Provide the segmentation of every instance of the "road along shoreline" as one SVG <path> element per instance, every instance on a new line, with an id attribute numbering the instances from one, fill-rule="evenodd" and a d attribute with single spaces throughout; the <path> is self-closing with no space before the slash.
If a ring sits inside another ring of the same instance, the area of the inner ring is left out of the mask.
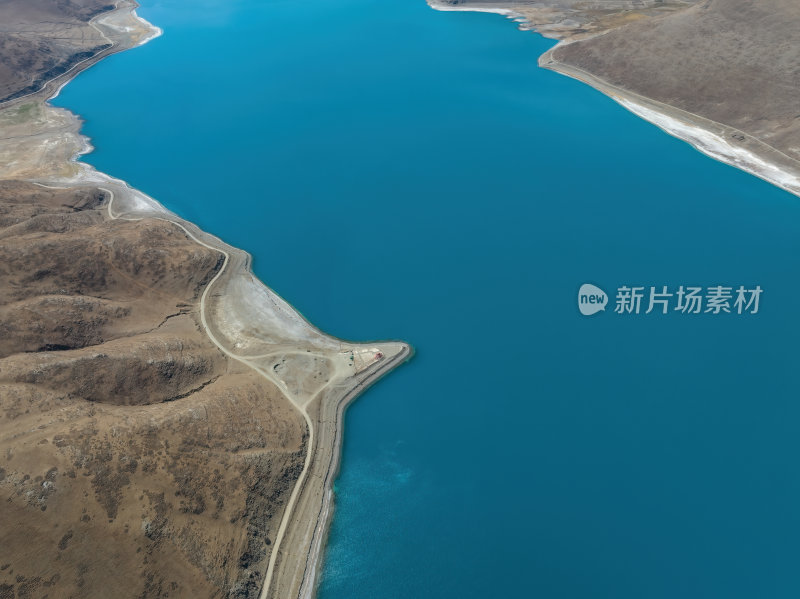
<path id="1" fill-rule="evenodd" d="M 317 524 L 314 529 L 313 539 L 307 556 L 303 582 L 298 596 L 302 599 L 309 599 L 315 595 L 319 577 L 319 567 L 326 547 L 334 510 L 334 499 L 333 486 L 340 470 L 343 446 L 344 418 L 347 408 L 369 387 L 376 383 L 395 368 L 410 360 L 414 354 L 413 346 L 404 345 L 400 352 L 383 364 L 377 365 L 373 371 L 366 373 L 359 385 L 348 392 L 333 406 L 331 401 L 323 404 L 332 413 L 321 416 L 321 422 L 333 422 L 334 440 L 331 446 L 330 458 L 323 482 L 322 501 L 316 519 Z M 324 465 L 324 456 L 320 456 L 320 460 Z"/>

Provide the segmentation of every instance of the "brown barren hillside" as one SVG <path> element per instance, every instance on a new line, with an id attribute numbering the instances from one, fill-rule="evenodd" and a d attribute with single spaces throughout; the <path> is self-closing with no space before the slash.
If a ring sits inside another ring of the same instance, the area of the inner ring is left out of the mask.
<path id="1" fill-rule="evenodd" d="M 95 59 L 111 49 L 111 42 L 96 28 L 89 25 L 93 18 L 114 8 L 117 2 L 109 0 L 3 0 L 0 4 L 0 103 L 31 94 L 42 89 L 47 82 L 61 76 L 85 62 Z"/>
<path id="2" fill-rule="evenodd" d="M 0 597 L 252 597 L 258 593 L 268 552 L 289 495 L 303 465 L 307 428 L 303 419 L 270 382 L 220 352 L 199 329 L 197 309 L 199 294 L 221 265 L 219 253 L 192 242 L 180 228 L 163 220 L 111 221 L 104 214 L 106 195 L 96 189 L 51 190 L 28 183 L 0 183 L 0 488 L 4 501 L 0 516 Z"/>
<path id="3" fill-rule="evenodd" d="M 555 61 L 580 68 L 612 84 L 668 105 L 735 128 L 785 153 L 795 160 L 800 160 L 800 3 L 794 0 L 706 0 L 684 10 L 661 18 L 641 21 L 588 40 L 559 47 L 553 53 Z"/>

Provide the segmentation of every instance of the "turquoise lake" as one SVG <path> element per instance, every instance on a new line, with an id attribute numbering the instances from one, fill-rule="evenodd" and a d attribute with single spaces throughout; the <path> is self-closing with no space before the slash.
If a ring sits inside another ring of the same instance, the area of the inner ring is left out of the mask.
<path id="1" fill-rule="evenodd" d="M 537 57 L 553 44 L 497 15 L 432 11 L 422 0 L 145 0 L 139 14 L 166 30 L 164 37 L 101 62 L 65 88 L 55 102 L 81 115 L 96 150 L 85 161 L 155 197 L 173 211 L 253 255 L 255 272 L 322 330 L 353 340 L 402 338 L 416 346 L 416 357 L 365 394 L 347 412 L 342 470 L 336 485 L 336 509 L 319 592 L 320 599 L 444 598 L 779 599 L 800 598 L 800 408 L 798 350 L 800 283 L 800 199 L 700 154 L 582 84 L 537 67 Z M 579 314 L 576 290 L 589 281 L 613 296 L 620 285 L 762 286 L 759 314 Z"/>

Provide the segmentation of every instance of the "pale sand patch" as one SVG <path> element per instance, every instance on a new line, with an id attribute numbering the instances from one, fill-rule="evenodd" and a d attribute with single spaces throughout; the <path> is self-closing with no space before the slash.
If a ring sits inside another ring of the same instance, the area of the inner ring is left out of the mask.
<path id="1" fill-rule="evenodd" d="M 701 152 L 721 162 L 729 164 L 765 180 L 789 192 L 800 195 L 800 175 L 782 169 L 777 165 L 769 162 L 743 147 L 737 146 L 718 134 L 687 122 L 624 98 L 612 95 L 611 97 L 628 110 L 657 126 L 668 134 L 686 141 Z"/>
<path id="2" fill-rule="evenodd" d="M 508 8 L 496 8 L 475 6 L 475 7 L 470 6 L 454 5 L 436 2 L 432 0 L 427 3 L 434 9 L 440 11 L 465 12 L 477 12 L 499 14 L 505 16 L 509 16 L 513 15 L 516 18 L 522 18 L 522 15 L 519 14 Z"/>
<path id="3" fill-rule="evenodd" d="M 667 133 L 685 141 L 707 156 L 745 171 L 800 197 L 800 171 L 795 160 L 763 142 L 737 129 L 656 101 L 613 85 L 583 70 L 557 61 L 552 54 L 560 46 L 573 42 L 562 42 L 538 58 L 540 66 L 550 69 L 583 82 L 598 90 L 638 116 L 654 124 Z"/>

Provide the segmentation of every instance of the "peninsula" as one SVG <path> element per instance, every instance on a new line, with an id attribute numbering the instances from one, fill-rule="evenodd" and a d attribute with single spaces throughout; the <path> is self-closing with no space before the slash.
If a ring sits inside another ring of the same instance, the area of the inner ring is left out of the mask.
<path id="1" fill-rule="evenodd" d="M 111 4 L 101 0 L 11 0 L 0 5 L 0 252 L 0 489 L 6 502 L 0 516 L 0 597 L 295 597 L 312 593 L 331 508 L 331 487 L 338 466 L 343 410 L 362 390 L 410 356 L 410 346 L 399 342 L 354 344 L 324 335 L 250 273 L 250 257 L 171 213 L 154 200 L 75 159 L 91 149 L 75 115 L 46 103 L 71 77 L 111 53 L 143 44 L 161 32 L 135 15 L 136 4 L 127 0 Z"/>

